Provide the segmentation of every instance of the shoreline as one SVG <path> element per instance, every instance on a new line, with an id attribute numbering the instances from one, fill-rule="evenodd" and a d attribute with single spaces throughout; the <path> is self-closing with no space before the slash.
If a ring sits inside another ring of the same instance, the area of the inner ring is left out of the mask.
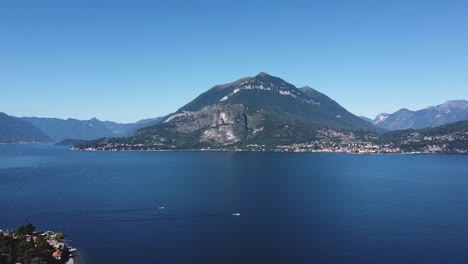
<path id="1" fill-rule="evenodd" d="M 268 150 L 233 150 L 211 149 L 180 149 L 146 150 L 115 150 L 77 149 L 72 147 L 68 149 L 72 151 L 83 152 L 146 152 L 215 152 L 236 153 L 240 152 L 259 153 L 333 153 L 340 154 L 363 155 L 461 155 L 468 154 L 468 152 L 362 152 L 340 151 L 302 151 Z"/>

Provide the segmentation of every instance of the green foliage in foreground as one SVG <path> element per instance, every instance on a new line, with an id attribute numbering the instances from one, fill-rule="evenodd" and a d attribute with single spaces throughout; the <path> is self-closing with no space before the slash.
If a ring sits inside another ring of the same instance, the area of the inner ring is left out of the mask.
<path id="1" fill-rule="evenodd" d="M 52 258 L 52 254 L 54 249 L 47 241 L 45 237 L 35 232 L 35 227 L 30 223 L 24 226 L 20 225 L 16 230 L 11 232 L 6 235 L 0 232 L 0 264 L 13 264 L 15 263 L 32 264 L 62 263 L 61 262 Z M 28 241 L 27 242 L 27 237 L 31 237 Z M 32 237 L 37 237 L 35 241 Z"/>

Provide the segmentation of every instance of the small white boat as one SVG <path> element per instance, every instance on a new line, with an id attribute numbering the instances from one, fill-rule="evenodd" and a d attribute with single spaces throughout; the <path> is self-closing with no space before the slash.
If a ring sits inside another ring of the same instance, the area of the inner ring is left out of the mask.
<path id="1" fill-rule="evenodd" d="M 162 210 L 166 208 L 163 206 L 159 206 L 161 207 L 157 207 L 157 209 Z"/>
<path id="2" fill-rule="evenodd" d="M 70 247 L 69 252 L 75 252 L 78 250 L 75 248 L 71 248 Z"/>
<path id="3" fill-rule="evenodd" d="M 236 216 L 240 216 L 240 213 L 234 213 L 231 215 Z"/>

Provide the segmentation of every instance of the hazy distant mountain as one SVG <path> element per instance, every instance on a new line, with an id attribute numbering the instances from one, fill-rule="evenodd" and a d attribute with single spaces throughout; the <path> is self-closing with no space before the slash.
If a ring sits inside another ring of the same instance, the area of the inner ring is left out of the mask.
<path id="1" fill-rule="evenodd" d="M 375 121 L 370 118 L 363 116 L 359 116 L 360 118 L 368 122 L 372 123 Z"/>
<path id="2" fill-rule="evenodd" d="M 401 109 L 392 114 L 383 113 L 377 116 L 373 122 L 376 126 L 391 130 L 414 129 L 418 129 L 428 127 L 438 126 L 459 121 L 468 119 L 468 101 L 462 100 L 454 100 L 452 101 L 448 101 L 443 104 L 437 106 L 433 106 L 417 111 L 413 111 L 406 109 Z"/>
<path id="3" fill-rule="evenodd" d="M 38 142 L 49 142 L 53 140 L 50 138 L 33 125 L 18 118 L 6 115 L 5 113 L 0 113 L 0 143 L 5 143 Z"/>
<path id="4" fill-rule="evenodd" d="M 134 123 L 119 123 L 108 121 L 102 121 L 104 125 L 118 136 L 131 136 L 137 130 L 145 127 L 154 125 L 159 123 L 162 122 L 163 117 L 155 117 L 157 118 L 153 118 L 143 119 L 138 121 Z"/>
<path id="5" fill-rule="evenodd" d="M 134 128 L 135 124 L 136 123 L 120 123 L 109 121 L 100 121 L 103 125 L 111 131 L 117 136 L 123 136 L 132 135 L 128 133 Z"/>
<path id="6" fill-rule="evenodd" d="M 297 88 L 281 79 L 265 73 L 261 73 L 254 77 L 246 77 L 230 83 L 215 86 L 199 96 L 173 114 L 166 116 L 163 122 L 137 131 L 131 138 L 123 139 L 96 141 L 90 144 L 106 144 L 110 142 L 130 144 L 134 144 L 136 148 L 177 148 L 181 149 L 220 148 L 253 144 L 258 144 L 269 146 L 309 141 L 315 139 L 319 130 L 329 129 L 349 131 L 378 131 L 376 127 L 349 112 L 327 96 L 309 87 Z"/>
<path id="7" fill-rule="evenodd" d="M 107 137 L 118 137 L 131 136 L 136 130 L 144 127 L 153 125 L 159 122 L 162 118 L 154 118 L 141 120 L 135 123 L 130 123 L 126 124 L 109 121 L 101 121 L 95 118 L 88 120 L 79 120 L 70 118 L 68 119 L 32 117 L 23 117 L 21 119 L 32 124 L 41 130 L 45 134 L 49 136 L 54 141 L 59 142 L 65 139 L 90 140 Z"/>
<path id="8" fill-rule="evenodd" d="M 57 142 L 70 138 L 74 139 L 89 140 L 106 137 L 113 137 L 120 135 L 116 133 L 103 122 L 95 118 L 88 120 L 66 119 L 50 118 L 28 117 L 23 117 L 22 120 L 29 122 L 38 128 L 47 135 Z M 114 129 L 118 131 L 118 128 Z"/>

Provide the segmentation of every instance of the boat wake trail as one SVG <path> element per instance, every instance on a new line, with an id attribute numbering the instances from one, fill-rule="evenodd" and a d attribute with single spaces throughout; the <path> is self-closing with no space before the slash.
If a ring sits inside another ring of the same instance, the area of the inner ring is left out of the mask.
<path id="1" fill-rule="evenodd" d="M 156 206 L 152 207 L 126 208 L 108 210 L 102 209 L 102 210 L 95 208 L 75 210 L 68 210 L 65 218 L 57 217 L 55 220 L 47 222 L 67 222 L 68 218 L 72 218 L 76 221 L 91 223 L 98 223 L 138 222 L 166 221 L 173 220 L 178 220 L 200 218 L 217 217 L 240 216 L 240 212 L 195 212 L 191 213 L 181 212 L 182 213 L 170 211 L 164 206 Z M 48 212 L 46 213 L 55 214 L 57 212 Z M 47 212 L 42 212 L 40 213 L 43 214 Z"/>
<path id="2" fill-rule="evenodd" d="M 178 214 L 170 215 L 164 214 L 157 215 L 153 217 L 148 217 L 126 218 L 120 218 L 96 219 L 92 219 L 84 220 L 84 222 L 95 222 L 93 223 L 100 222 L 148 222 L 157 221 L 172 220 L 191 219 L 196 218 L 217 217 L 221 217 L 230 216 L 233 214 L 231 213 L 213 213 L 209 214 L 198 214 L 176 215 Z"/>

